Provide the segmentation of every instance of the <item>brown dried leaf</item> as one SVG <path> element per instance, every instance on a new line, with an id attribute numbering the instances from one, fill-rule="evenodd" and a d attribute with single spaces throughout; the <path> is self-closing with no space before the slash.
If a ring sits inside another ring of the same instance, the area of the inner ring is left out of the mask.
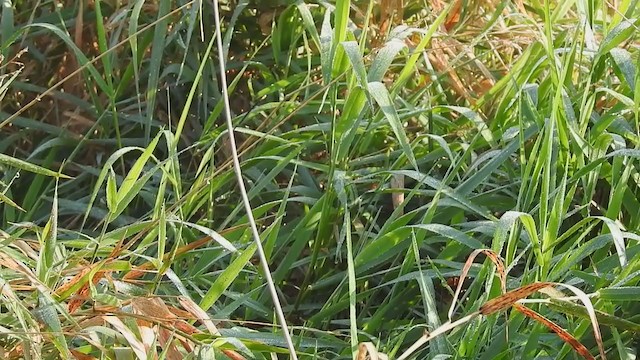
<path id="1" fill-rule="evenodd" d="M 589 352 L 587 348 L 576 339 L 569 333 L 561 327 L 543 316 L 532 310 L 518 303 L 514 303 L 513 305 L 515 309 L 516 309 L 522 313 L 526 316 L 531 318 L 541 323 L 554 332 L 565 342 L 571 346 L 577 353 L 581 355 L 586 359 L 591 360 L 596 360 Z"/>
<path id="2" fill-rule="evenodd" d="M 382 0 L 380 7 L 380 34 L 385 35 L 390 27 L 392 27 L 398 24 L 402 23 L 404 15 L 404 0 Z"/>
<path id="3" fill-rule="evenodd" d="M 213 335 L 220 336 L 220 333 L 213 322 L 205 311 L 197 304 L 190 299 L 186 297 L 180 296 L 178 299 L 181 305 L 191 314 L 197 319 L 204 324 L 207 329 Z"/>
<path id="4" fill-rule="evenodd" d="M 202 322 L 212 335 L 220 336 L 221 335 L 217 328 L 209 316 L 199 305 L 194 302 L 189 298 L 180 296 L 178 299 L 181 305 L 192 315 L 201 322 Z M 245 360 L 245 357 L 236 352 L 232 350 L 225 349 L 221 351 L 228 357 L 234 360 Z"/>
<path id="5" fill-rule="evenodd" d="M 174 343 L 172 333 L 166 329 L 160 327 L 158 334 L 158 340 L 162 349 L 167 349 L 166 354 L 166 358 L 169 360 L 180 360 L 183 358 L 182 354 L 178 351 L 177 347 Z"/>
<path id="6" fill-rule="evenodd" d="M 143 359 L 147 359 L 145 348 L 141 341 L 134 334 L 120 319 L 115 316 L 103 316 L 103 319 L 107 322 L 112 325 L 114 329 L 120 333 L 127 341 L 138 358 Z"/>
<path id="7" fill-rule="evenodd" d="M 90 355 L 82 353 L 76 350 L 72 349 L 70 349 L 70 351 L 74 358 L 78 360 L 96 360 L 98 359 Z"/>
<path id="8" fill-rule="evenodd" d="M 75 275 L 72 279 L 55 289 L 55 292 L 56 296 L 60 296 L 63 293 L 67 291 L 83 278 L 84 276 L 88 275 L 96 264 L 88 266 L 87 266 L 80 270 L 80 272 Z"/>
<path id="9" fill-rule="evenodd" d="M 99 326 L 104 326 L 104 319 L 100 316 L 92 316 L 82 321 L 78 324 L 80 329 L 85 329 L 90 327 Z"/>
<path id="10" fill-rule="evenodd" d="M 452 29 L 460 20 L 460 15 L 462 4 L 462 0 L 455 0 L 455 2 L 451 9 L 449 14 L 446 19 L 444 23 L 444 28 L 448 31 Z"/>
<path id="11" fill-rule="evenodd" d="M 510 291 L 498 297 L 488 301 L 480 307 L 479 312 L 483 315 L 489 315 L 503 310 L 511 306 L 519 300 L 524 298 L 541 289 L 553 285 L 553 283 L 545 282 L 536 282 Z"/>
<path id="12" fill-rule="evenodd" d="M 157 297 L 148 298 L 142 297 L 136 297 L 131 300 L 131 304 L 134 310 L 134 313 L 145 316 L 156 321 L 171 321 L 176 320 L 176 316 L 170 311 L 166 305 L 163 300 Z"/>
<path id="13" fill-rule="evenodd" d="M 494 264 L 501 282 L 501 288 L 503 295 L 506 291 L 506 271 L 503 262 L 495 252 L 489 249 L 475 249 L 469 256 L 463 267 L 454 295 L 451 306 L 448 313 L 448 319 L 451 321 L 457 300 L 462 288 L 466 276 L 476 257 L 481 253 L 485 254 Z"/>
<path id="14" fill-rule="evenodd" d="M 381 353 L 379 353 L 373 343 L 369 342 L 365 342 L 359 344 L 357 360 L 388 360 L 388 355 Z"/>

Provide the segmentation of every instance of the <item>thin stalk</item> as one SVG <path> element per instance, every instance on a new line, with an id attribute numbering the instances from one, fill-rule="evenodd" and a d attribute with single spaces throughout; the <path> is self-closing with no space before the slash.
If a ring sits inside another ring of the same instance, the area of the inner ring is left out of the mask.
<path id="1" fill-rule="evenodd" d="M 220 75 L 225 114 L 235 173 L 243 202 L 254 240 L 256 243 L 261 264 L 274 305 L 276 314 L 288 345 L 291 359 L 297 360 L 297 356 L 287 325 L 286 321 L 271 274 L 254 217 L 243 179 L 240 165 L 234 133 L 227 88 L 224 53 L 222 41 L 218 0 L 214 0 L 214 16 L 216 31 L 216 38 L 219 62 Z"/>

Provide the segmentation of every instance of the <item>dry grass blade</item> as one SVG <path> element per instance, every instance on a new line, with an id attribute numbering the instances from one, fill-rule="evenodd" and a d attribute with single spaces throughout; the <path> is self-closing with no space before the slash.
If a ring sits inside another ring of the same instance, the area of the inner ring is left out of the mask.
<path id="1" fill-rule="evenodd" d="M 480 314 L 480 313 L 476 311 L 468 315 L 453 322 L 449 321 L 443 324 L 432 332 L 427 332 L 421 337 L 399 357 L 397 360 L 402 360 L 406 359 L 410 356 L 423 345 L 432 339 L 445 333 L 471 320 Z"/>
<path id="2" fill-rule="evenodd" d="M 139 359 L 146 359 L 146 352 L 145 348 L 143 344 L 135 335 L 118 317 L 114 316 L 103 316 L 102 318 L 108 323 L 112 325 L 127 341 L 131 347 L 133 351 Z"/>
<path id="3" fill-rule="evenodd" d="M 212 335 L 221 336 L 219 331 L 213 322 L 208 314 L 197 304 L 191 299 L 186 297 L 181 296 L 177 299 L 187 312 L 192 315 L 197 319 L 204 324 L 207 329 Z M 224 349 L 222 351 L 225 355 L 234 360 L 243 360 L 246 358 L 233 350 Z"/>
<path id="4" fill-rule="evenodd" d="M 588 352 L 585 347 L 563 329 L 531 310 L 517 303 L 517 301 L 526 297 L 539 290 L 555 285 L 565 285 L 548 282 L 538 282 L 518 288 L 486 302 L 480 307 L 479 311 L 470 314 L 454 322 L 449 321 L 433 331 L 434 332 L 427 333 L 416 342 L 397 359 L 400 360 L 407 358 L 421 346 L 430 340 L 456 327 L 465 323 L 478 315 L 490 315 L 501 311 L 513 306 L 526 315 L 544 324 L 559 335 L 563 340 L 569 344 L 580 354 L 589 359 L 593 358 Z M 597 326 L 594 329 L 597 341 L 601 344 L 601 338 Z M 477 250 L 469 257 L 471 259 L 484 250 Z M 605 359 L 604 352 L 600 356 Z M 497 259 L 493 253 L 492 259 Z"/>
<path id="5" fill-rule="evenodd" d="M 567 288 L 575 294 L 581 301 L 584 304 L 591 321 L 595 339 L 599 349 L 600 355 L 602 360 L 606 360 L 606 356 L 603 343 L 598 321 L 596 315 L 595 310 L 589 298 L 584 292 L 577 288 L 573 286 L 568 284 L 556 283 L 555 285 Z"/>
<path id="6" fill-rule="evenodd" d="M 539 290 L 553 285 L 553 283 L 545 282 L 538 282 L 521 287 L 507 292 L 499 297 L 489 300 L 480 307 L 479 312 L 483 315 L 489 315 L 503 310 L 509 307 L 519 300 L 524 298 Z"/>
<path id="7" fill-rule="evenodd" d="M 373 343 L 369 342 L 359 343 L 358 349 L 357 360 L 388 360 L 387 354 L 379 353 Z"/>
<path id="8" fill-rule="evenodd" d="M 589 352 L 587 348 L 568 332 L 558 325 L 543 316 L 521 304 L 515 303 L 513 305 L 515 309 L 527 316 L 541 323 L 554 332 L 565 342 L 571 346 L 575 351 L 586 359 L 591 360 L 596 360 Z"/>
<path id="9" fill-rule="evenodd" d="M 96 360 L 97 358 L 90 355 L 85 354 L 73 349 L 70 349 L 71 354 L 73 355 L 76 360 Z"/>
<path id="10" fill-rule="evenodd" d="M 220 333 L 215 325 L 206 312 L 197 304 L 190 299 L 182 296 L 178 298 L 181 305 L 192 315 L 197 319 L 203 323 L 207 329 L 212 335 L 216 335 L 220 336 Z"/>
<path id="11" fill-rule="evenodd" d="M 559 335 L 563 340 L 569 344 L 580 354 L 589 359 L 594 358 L 588 352 L 585 347 L 563 329 L 531 310 L 517 303 L 517 301 L 527 297 L 537 291 L 556 285 L 560 285 L 572 289 L 578 296 L 583 295 L 585 303 L 588 308 L 590 304 L 585 294 L 576 289 L 571 286 L 549 282 L 537 282 L 506 292 L 506 273 L 504 265 L 502 261 L 496 253 L 488 249 L 477 249 L 470 254 L 462 269 L 460 277 L 448 315 L 450 320 L 431 333 L 427 333 L 412 345 L 398 360 L 404 359 L 414 352 L 421 346 L 431 339 L 460 325 L 481 314 L 487 316 L 514 306 L 526 315 L 544 324 Z M 501 282 L 501 287 L 503 294 L 484 303 L 477 312 L 472 313 L 463 318 L 452 323 L 451 319 L 457 299 L 461 291 L 463 281 L 467 274 L 474 260 L 481 253 L 485 254 L 495 265 Z M 594 326 L 594 332 L 600 348 L 602 349 L 600 333 L 596 323 Z M 602 359 L 605 359 L 604 353 L 601 352 Z"/>
<path id="12" fill-rule="evenodd" d="M 465 263 L 461 272 L 460 279 L 458 282 L 450 308 L 448 312 L 448 320 L 451 321 L 457 302 L 459 296 L 466 276 L 475 258 L 481 253 L 485 254 L 495 265 L 501 282 L 501 289 L 504 294 L 506 291 L 506 271 L 503 262 L 495 252 L 489 249 L 476 249 L 470 254 Z"/>

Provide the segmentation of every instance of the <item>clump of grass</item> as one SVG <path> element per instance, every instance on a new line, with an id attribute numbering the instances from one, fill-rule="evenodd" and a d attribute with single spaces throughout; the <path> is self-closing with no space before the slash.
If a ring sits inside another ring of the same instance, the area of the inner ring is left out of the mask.
<path id="1" fill-rule="evenodd" d="M 623 0 L 616 9 L 607 3 L 461 2 L 424 4 L 419 2 L 266 2 L 229 0 L 220 5 L 231 116 L 248 197 L 266 257 L 299 358 L 558 358 L 635 358 L 639 323 L 639 210 L 637 172 L 640 106 L 637 3 Z M 233 172 L 215 42 L 212 4 L 179 1 L 175 3 L 19 3 L 3 7 L 0 30 L 3 59 L 16 59 L 1 68 L 0 217 L 0 349 L 4 358 L 276 358 L 289 356 L 284 335 L 279 327 Z M 492 260 L 475 264 L 470 256 L 483 252 Z M 571 289 L 577 296 L 547 289 L 552 285 Z"/>

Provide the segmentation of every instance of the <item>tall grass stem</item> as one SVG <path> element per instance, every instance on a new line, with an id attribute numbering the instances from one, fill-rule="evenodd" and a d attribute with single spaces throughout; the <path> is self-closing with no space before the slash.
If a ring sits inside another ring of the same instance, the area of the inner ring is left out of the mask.
<path id="1" fill-rule="evenodd" d="M 214 15 L 216 30 L 216 38 L 219 62 L 220 77 L 224 104 L 224 111 L 226 119 L 235 173 L 245 209 L 247 213 L 247 217 L 257 248 L 263 270 L 272 299 L 277 316 L 290 352 L 291 359 L 297 360 L 297 356 L 288 328 L 287 324 L 271 274 L 261 241 L 249 199 L 247 194 L 242 175 L 234 133 L 230 110 L 229 99 L 227 89 L 225 60 L 222 42 L 218 0 L 214 0 Z"/>

